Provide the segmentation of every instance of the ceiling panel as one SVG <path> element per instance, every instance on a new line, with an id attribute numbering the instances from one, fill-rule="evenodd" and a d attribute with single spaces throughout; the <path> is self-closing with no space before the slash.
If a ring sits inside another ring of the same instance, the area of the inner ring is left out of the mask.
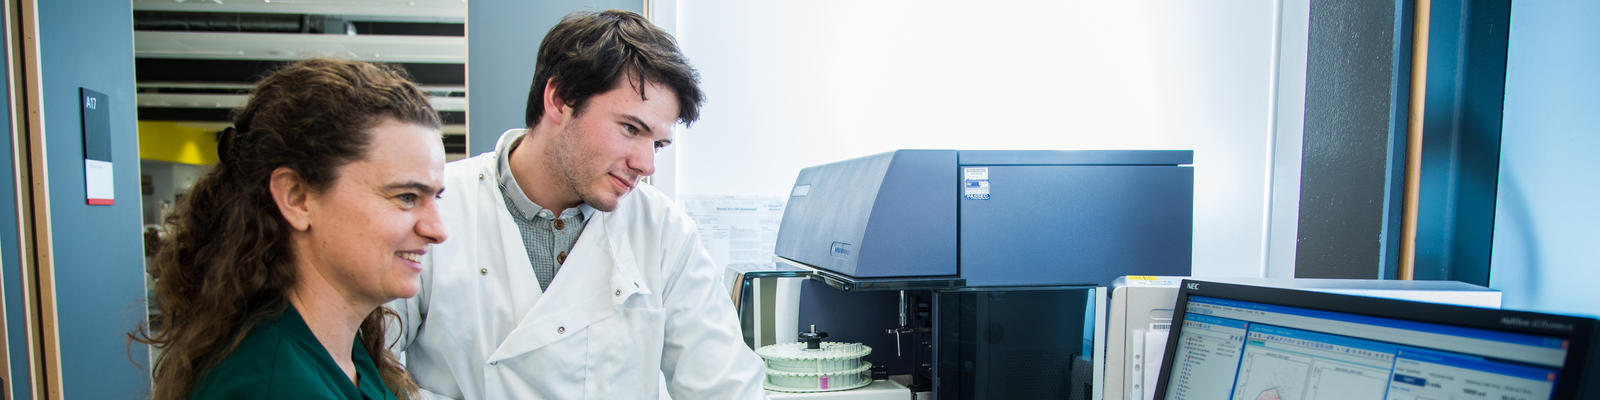
<path id="1" fill-rule="evenodd" d="M 387 63 L 404 69 L 427 93 L 443 120 L 447 153 L 465 152 L 465 3 L 461 0 L 133 0 L 138 113 L 141 120 L 187 121 L 202 126 L 226 127 L 232 111 L 246 103 L 252 83 L 286 62 L 315 57 Z"/>

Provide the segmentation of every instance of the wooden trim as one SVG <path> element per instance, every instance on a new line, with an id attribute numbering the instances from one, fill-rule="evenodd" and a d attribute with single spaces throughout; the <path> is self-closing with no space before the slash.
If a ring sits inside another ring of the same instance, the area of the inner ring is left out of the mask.
<path id="1" fill-rule="evenodd" d="M 1423 140 L 1424 108 L 1426 99 L 1427 59 L 1429 31 L 1430 0 L 1415 0 L 1409 112 L 1408 117 L 1402 225 L 1402 233 L 1398 266 L 1398 279 L 1409 280 L 1414 279 L 1418 206 L 1420 191 L 1420 172 Z"/>
<path id="2" fill-rule="evenodd" d="M 6 82 L 10 103 L 10 141 L 12 145 L 12 175 L 14 186 L 15 215 L 17 222 L 19 271 L 26 332 L 27 353 L 28 387 L 33 398 L 43 398 L 40 365 L 38 323 L 33 269 L 31 191 L 28 182 L 31 176 L 30 170 L 28 137 L 25 133 L 28 119 L 28 95 L 19 92 L 21 82 L 26 82 L 27 69 L 22 63 L 29 58 L 23 55 L 23 49 L 29 47 L 24 42 L 32 39 L 31 31 L 22 30 L 23 26 L 32 22 L 24 22 L 32 18 L 31 9 L 23 5 L 33 0 L 12 0 L 5 3 L 6 68 L 8 72 Z M 8 383 L 14 384 L 9 373 L 6 377 Z M 11 395 L 13 391 L 7 390 L 7 397 Z"/>
<path id="3" fill-rule="evenodd" d="M 10 360 L 11 338 L 9 334 L 6 303 L 4 299 L 5 288 L 0 284 L 0 347 L 0 373 L 4 380 L 0 387 L 3 392 L 0 398 L 9 399 L 13 397 L 13 375 Z M 4 50 L 5 68 L 8 72 L 17 70 L 13 56 L 16 42 L 17 8 L 14 2 L 8 1 L 1 6 L 0 15 L 4 17 L 0 24 L 4 26 L 4 32 L 0 34 L 5 39 L 0 45 Z M 18 98 L 11 77 L 16 76 L 14 72 L 5 77 L 4 83 L 8 102 L 11 106 L 10 117 L 6 121 L 13 132 L 17 132 L 16 117 Z M 28 264 L 20 261 L 23 254 L 19 254 L 18 271 L 8 271 L 0 270 L 0 279 L 8 272 L 18 274 L 20 282 L 26 287 L 27 275 L 23 272 Z M 13 151 L 12 175 L 13 189 L 19 189 L 16 156 L 17 152 Z M 26 253 L 22 238 L 23 224 L 19 217 L 17 224 L 18 244 L 19 253 Z M 28 326 L 26 319 L 29 301 L 26 296 L 27 291 L 23 290 L 24 325 Z M 14 151 L 16 142 L 14 134 L 10 138 Z M 18 203 L 17 211 L 22 206 Z M 31 335 L 32 330 L 25 330 Z"/>
<path id="4" fill-rule="evenodd" d="M 44 136 L 42 71 L 38 23 L 37 0 L 15 0 L 18 12 L 14 46 L 7 55 L 13 70 L 9 80 L 14 100 L 12 128 L 17 185 L 19 235 L 25 304 L 28 308 L 29 351 L 31 392 L 34 399 L 62 399 L 59 339 L 54 288 L 46 156 Z"/>
<path id="5" fill-rule="evenodd" d="M 13 212 L 17 218 L 18 271 L 0 271 L 0 278 L 8 272 L 18 274 L 21 283 L 23 319 L 28 338 L 17 338 L 29 344 L 27 352 L 30 366 L 34 364 L 34 355 L 32 341 L 33 324 L 30 317 L 32 308 L 29 286 L 30 278 L 28 258 L 31 254 L 26 244 L 27 226 L 22 218 L 24 186 L 20 178 L 23 170 L 17 136 L 22 102 L 16 91 L 15 79 L 20 73 L 16 51 L 18 47 L 19 6 L 16 1 L 5 1 L 0 12 L 3 19 L 4 32 L 0 34 L 5 40 L 0 45 L 4 50 L 5 70 L 11 72 L 3 79 L 10 108 L 7 123 L 12 133 L 8 139 L 12 145 L 12 183 L 16 207 Z M 0 387 L 4 392 L 0 398 L 12 399 L 14 385 L 10 355 L 11 341 L 6 304 L 4 300 L 4 286 L 0 284 L 0 347 L 0 372 L 4 379 Z M 35 370 L 30 368 L 29 375 L 31 380 Z"/>

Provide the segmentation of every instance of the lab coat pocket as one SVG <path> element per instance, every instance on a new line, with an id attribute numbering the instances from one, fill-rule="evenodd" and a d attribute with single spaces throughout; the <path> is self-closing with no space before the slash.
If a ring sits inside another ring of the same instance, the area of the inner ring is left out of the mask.
<path id="1" fill-rule="evenodd" d="M 633 307 L 618 305 L 615 314 L 589 326 L 588 373 L 589 392 L 600 396 L 585 396 L 596 398 L 630 398 L 657 391 L 665 321 L 663 308 L 649 306 Z"/>
<path id="2" fill-rule="evenodd" d="M 587 387 L 595 383 L 591 380 L 586 382 L 584 370 L 585 356 L 590 349 L 586 348 L 593 326 L 587 329 L 563 332 L 563 337 L 542 347 L 517 356 L 490 362 L 485 374 L 485 389 L 490 398 L 521 399 L 570 399 L 591 397 L 583 394 Z"/>

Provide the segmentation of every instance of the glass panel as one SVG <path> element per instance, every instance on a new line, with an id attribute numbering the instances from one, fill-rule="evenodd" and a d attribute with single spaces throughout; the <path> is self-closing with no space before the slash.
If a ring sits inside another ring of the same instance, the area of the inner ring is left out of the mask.
<path id="1" fill-rule="evenodd" d="M 1093 286 L 1070 287 L 972 288 L 938 292 L 936 307 L 938 317 L 935 324 L 937 341 L 934 391 L 939 399 L 1090 399 L 1092 394 L 1095 291 Z"/>

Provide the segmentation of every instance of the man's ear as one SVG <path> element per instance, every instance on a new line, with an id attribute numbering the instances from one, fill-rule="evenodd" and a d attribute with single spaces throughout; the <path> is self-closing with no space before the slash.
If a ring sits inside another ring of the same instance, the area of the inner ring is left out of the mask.
<path id="1" fill-rule="evenodd" d="M 310 189 L 296 172 L 286 167 L 279 167 L 272 172 L 269 179 L 270 191 L 274 201 L 282 215 L 292 228 L 298 231 L 305 231 L 310 228 L 309 207 Z"/>
<path id="2" fill-rule="evenodd" d="M 548 79 L 542 95 L 544 112 L 543 118 L 547 118 L 558 125 L 563 123 L 570 116 L 571 108 L 564 99 L 560 98 L 558 94 L 558 88 L 561 83 L 554 78 Z"/>

